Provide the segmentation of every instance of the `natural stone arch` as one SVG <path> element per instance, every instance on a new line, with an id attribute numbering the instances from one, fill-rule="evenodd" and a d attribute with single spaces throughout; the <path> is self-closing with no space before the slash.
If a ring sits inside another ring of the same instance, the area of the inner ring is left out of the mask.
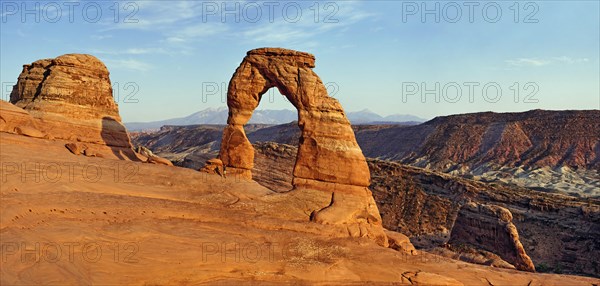
<path id="1" fill-rule="evenodd" d="M 257 107 L 263 94 L 270 88 L 276 87 L 298 110 L 298 124 L 301 130 L 300 142 L 293 177 L 293 186 L 298 187 L 308 187 L 333 191 L 338 184 L 343 184 L 347 192 L 349 185 L 361 188 L 369 186 L 370 176 L 366 161 L 356 140 L 350 124 L 339 102 L 335 99 L 328 96 L 326 88 L 319 77 L 312 70 L 315 66 L 315 58 L 311 54 L 284 49 L 262 48 L 249 51 L 230 81 L 227 102 L 229 109 L 228 125 L 224 132 L 220 156 L 227 169 L 228 174 L 235 174 L 251 179 L 254 151 L 244 132 L 243 125 L 248 122 L 253 112 Z"/>
<path id="2" fill-rule="evenodd" d="M 316 197 L 329 197 L 324 204 L 312 209 L 311 220 L 324 224 L 341 225 L 350 236 L 366 236 L 376 240 L 379 244 L 387 246 L 387 238 L 383 231 L 380 214 L 368 187 L 370 183 L 370 173 L 364 156 L 356 140 L 350 124 L 339 102 L 328 95 L 325 87 L 321 80 L 312 70 L 315 66 L 315 58 L 312 54 L 277 48 L 262 48 L 249 51 L 229 82 L 227 102 L 229 109 L 228 124 L 224 131 L 219 157 L 226 168 L 227 176 L 236 176 L 251 179 L 254 157 L 254 150 L 245 133 L 243 127 L 249 120 L 264 94 L 271 88 L 275 87 L 298 109 L 298 122 L 301 132 L 296 162 L 293 173 L 293 185 L 298 199 L 314 202 Z"/>

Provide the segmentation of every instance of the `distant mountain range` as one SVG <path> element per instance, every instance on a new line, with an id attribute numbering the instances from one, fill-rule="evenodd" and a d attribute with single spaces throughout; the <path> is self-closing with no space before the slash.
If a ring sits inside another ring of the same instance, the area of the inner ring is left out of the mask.
<path id="1" fill-rule="evenodd" d="M 136 122 L 124 123 L 129 131 L 155 130 L 166 125 L 181 126 L 201 124 L 226 124 L 228 114 L 228 110 L 225 106 L 218 108 L 208 108 L 185 117 L 168 119 L 159 121 L 145 122 Z M 367 109 L 355 112 L 348 112 L 347 115 L 352 124 L 373 124 L 396 123 L 411 123 L 416 124 L 426 121 L 426 119 L 411 115 L 396 114 L 387 116 L 382 116 Z M 284 109 L 280 110 L 255 110 L 249 123 L 254 124 L 284 124 L 298 119 L 296 111 Z"/>
<path id="2" fill-rule="evenodd" d="M 475 177 L 483 181 L 500 181 L 545 191 L 554 191 L 581 196 L 600 197 L 600 110 L 562 111 L 533 110 L 519 113 L 501 113 L 485 112 L 437 117 L 419 125 L 399 124 L 355 124 L 353 128 L 357 141 L 366 157 L 389 160 L 461 176 Z M 178 154 L 174 160 L 177 165 L 199 169 L 207 159 L 216 157 L 220 147 L 222 130 L 225 125 L 196 125 L 192 126 L 168 126 L 156 131 L 131 133 L 134 145 L 146 146 L 160 155 Z M 274 142 L 298 146 L 300 131 L 296 122 L 279 125 L 249 124 L 245 128 L 247 136 L 251 142 Z"/>

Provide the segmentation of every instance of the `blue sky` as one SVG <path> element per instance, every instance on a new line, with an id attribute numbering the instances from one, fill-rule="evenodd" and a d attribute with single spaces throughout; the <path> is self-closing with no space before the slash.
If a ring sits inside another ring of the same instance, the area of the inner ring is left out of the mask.
<path id="1" fill-rule="evenodd" d="M 495 1 L 448 2 L 426 1 L 295 1 L 280 2 L 230 1 L 226 2 L 194 1 L 86 1 L 23 2 L 3 0 L 1 15 L 1 64 L 2 98 L 6 99 L 24 64 L 68 53 L 89 53 L 99 58 L 108 66 L 124 122 L 149 121 L 183 116 L 210 107 L 225 106 L 226 84 L 248 50 L 265 46 L 281 47 L 309 52 L 316 56 L 316 72 L 327 85 L 331 95 L 339 100 L 348 112 L 367 108 L 382 115 L 411 114 L 426 118 L 451 114 L 484 111 L 504 112 L 537 109 L 600 109 L 600 12 L 599 1 Z M 293 109 L 292 105 L 275 91 L 262 99 L 259 109 Z"/>

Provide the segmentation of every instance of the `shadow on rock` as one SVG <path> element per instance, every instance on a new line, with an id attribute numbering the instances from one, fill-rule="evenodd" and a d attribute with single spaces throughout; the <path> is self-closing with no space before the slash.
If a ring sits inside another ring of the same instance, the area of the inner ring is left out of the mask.
<path id="1" fill-rule="evenodd" d="M 130 139 L 126 129 L 122 124 L 111 117 L 105 116 L 102 120 L 102 125 L 101 136 L 103 140 L 107 147 L 111 148 L 112 152 L 118 159 L 122 160 L 141 161 L 135 154 L 131 147 Z"/>

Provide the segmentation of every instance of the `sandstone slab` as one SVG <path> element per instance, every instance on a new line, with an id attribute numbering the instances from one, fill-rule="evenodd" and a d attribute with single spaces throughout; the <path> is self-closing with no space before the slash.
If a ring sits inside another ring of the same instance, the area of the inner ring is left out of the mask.
<path id="1" fill-rule="evenodd" d="M 28 136 L 31 137 L 41 138 L 46 135 L 41 131 L 39 129 L 32 116 L 26 111 L 12 104 L 2 100 L 0 100 L 0 132 L 5 132 Z"/>

